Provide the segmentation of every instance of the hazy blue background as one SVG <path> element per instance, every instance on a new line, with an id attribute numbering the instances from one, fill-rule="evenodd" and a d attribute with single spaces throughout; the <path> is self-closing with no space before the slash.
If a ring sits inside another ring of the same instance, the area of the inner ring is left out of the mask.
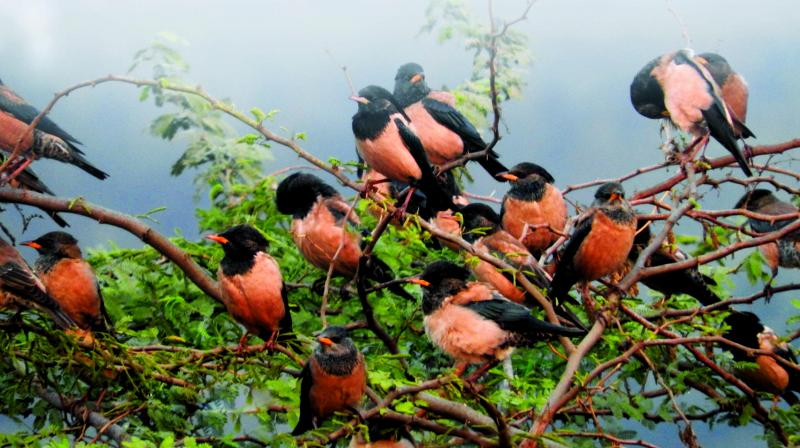
<path id="1" fill-rule="evenodd" d="M 377 83 L 391 88 L 396 67 L 411 60 L 423 64 L 432 86 L 455 86 L 469 76 L 471 59 L 459 41 L 439 46 L 431 35 L 417 33 L 425 18 L 426 1 L 298 1 L 228 2 L 139 0 L 135 2 L 29 0 L 25 2 L 5 2 L 0 10 L 0 57 L 4 62 L 0 78 L 32 103 L 42 108 L 53 93 L 77 82 L 127 70 L 134 52 L 148 44 L 158 32 L 169 31 L 191 42 L 182 52 L 191 65 L 190 78 L 215 96 L 231 98 L 243 111 L 253 107 L 282 110 L 274 125 L 308 133 L 305 147 L 320 156 L 347 159 L 354 153 L 349 122 L 355 108 L 341 72 L 327 52 L 348 67 L 356 87 Z M 530 159 L 547 167 L 561 185 L 622 175 L 640 166 L 660 161 L 658 123 L 638 116 L 629 104 L 628 90 L 631 77 L 652 57 L 685 46 L 680 26 L 667 7 L 673 8 L 686 24 L 695 50 L 720 52 L 749 81 L 751 95 L 748 124 L 763 144 L 783 141 L 800 135 L 796 110 L 800 94 L 799 9 L 795 1 L 736 2 L 710 1 L 541 0 L 516 28 L 528 34 L 533 60 L 523 97 L 504 107 L 504 120 L 509 130 L 498 147 L 508 165 Z M 181 141 L 166 143 L 150 136 L 146 128 L 160 110 L 137 101 L 138 91 L 130 86 L 109 84 L 77 92 L 57 104 L 51 118 L 84 142 L 89 159 L 112 176 L 102 183 L 78 170 L 48 160 L 35 163 L 36 170 L 54 191 L 65 196 L 82 195 L 93 202 L 133 214 L 166 205 L 168 211 L 158 214 L 158 231 L 197 237 L 194 208 L 191 173 L 173 179 L 168 168 L 184 149 Z M 126 233 L 77 216 L 67 216 L 73 233 L 90 248 L 112 241 L 124 246 L 141 244 Z M 719 427 L 700 434 L 705 445 L 754 446 L 745 431 Z M 775 297 L 761 317 L 781 332 L 791 296 Z M 729 184 L 722 193 L 707 196 L 706 208 L 729 207 L 742 192 Z M 292 153 L 277 146 L 265 173 L 299 162 Z M 475 169 L 478 181 L 469 191 L 502 195 L 502 188 Z M 498 17 L 515 18 L 524 2 L 506 1 L 496 7 Z M 662 446 L 679 446 L 674 430 L 648 436 Z M 40 220 L 23 237 L 34 237 L 54 228 L 49 220 Z M 19 227 L 14 212 L 5 212 L 0 219 L 16 231 Z M 473 11 L 485 20 L 486 4 L 473 1 Z M 709 157 L 726 154 L 718 144 L 709 146 Z M 591 191 L 572 195 L 585 203 Z M 630 182 L 625 187 L 631 192 L 644 183 Z"/>

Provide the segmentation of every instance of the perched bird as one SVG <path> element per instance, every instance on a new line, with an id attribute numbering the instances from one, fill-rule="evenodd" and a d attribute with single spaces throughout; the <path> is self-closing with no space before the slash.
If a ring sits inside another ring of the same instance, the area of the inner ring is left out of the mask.
<path id="1" fill-rule="evenodd" d="M 624 266 L 632 246 L 636 229 L 636 216 L 629 203 L 625 200 L 623 186 L 618 183 L 606 183 L 599 187 L 594 196 L 595 200 L 583 218 L 576 222 L 575 229 L 566 244 L 552 281 L 550 290 L 551 296 L 556 302 L 572 300 L 568 293 L 569 289 L 578 281 L 589 282 L 610 274 Z"/>
<path id="2" fill-rule="evenodd" d="M 269 243 L 256 229 L 248 225 L 236 225 L 222 233 L 205 237 L 222 245 L 224 256 L 220 263 L 218 277 L 222 299 L 229 313 L 247 329 L 240 342 L 240 346 L 244 346 L 248 333 L 256 334 L 270 346 L 274 344 L 280 333 L 288 333 L 292 331 L 292 323 L 286 290 L 278 263 L 266 252 Z"/>
<path id="3" fill-rule="evenodd" d="M 422 67 L 415 63 L 407 63 L 399 68 L 395 78 L 394 95 L 412 122 L 431 163 L 439 166 L 457 159 L 466 153 L 472 153 L 485 150 L 488 146 L 472 123 L 454 107 L 454 99 L 450 93 L 432 91 L 425 81 L 425 75 Z M 493 149 L 484 157 L 476 159 L 491 176 L 497 178 L 499 174 L 508 171 L 499 160 L 499 156 Z"/>
<path id="4" fill-rule="evenodd" d="M 303 256 L 313 265 L 327 272 L 332 261 L 334 273 L 350 279 L 355 276 L 362 253 L 360 245 L 362 237 L 356 232 L 360 222 L 358 216 L 333 188 L 314 175 L 303 173 L 295 173 L 281 181 L 276 192 L 277 210 L 284 214 L 292 215 L 291 233 L 294 241 Z M 394 276 L 389 266 L 373 255 L 368 262 L 367 278 L 383 283 L 392 280 Z M 390 286 L 391 291 L 411 301 L 416 300 L 398 284 Z"/>
<path id="5" fill-rule="evenodd" d="M 25 167 L 9 184 L 11 187 L 18 188 L 47 195 L 54 196 L 54 194 L 35 173 L 30 167 Z M 52 218 L 55 223 L 61 227 L 69 227 L 69 225 L 58 213 L 45 210 L 41 210 Z M 6 159 L 0 154 L 0 163 L 1 165 Z"/>
<path id="6" fill-rule="evenodd" d="M 355 408 L 359 403 L 366 388 L 367 373 L 363 355 L 359 352 L 344 327 L 332 326 L 322 331 L 317 337 L 318 345 L 304 367 L 301 374 L 300 415 L 298 422 L 292 433 L 296 436 L 316 427 L 326 418 L 337 412 Z"/>
<path id="7" fill-rule="evenodd" d="M 729 107 L 721 95 L 720 88 L 710 73 L 702 64 L 695 60 L 692 50 L 684 49 L 658 57 L 643 67 L 635 77 L 630 88 L 631 101 L 637 112 L 646 117 L 655 119 L 668 118 L 677 128 L 690 133 L 696 138 L 701 138 L 708 133 L 723 145 L 733 156 L 747 176 L 751 176 L 752 172 L 743 156 L 737 140 L 734 122 L 729 111 Z"/>
<path id="8" fill-rule="evenodd" d="M 8 309 L 21 307 L 28 308 L 35 308 L 48 314 L 60 328 L 65 329 L 77 326 L 71 317 L 63 311 L 60 305 L 47 293 L 46 288 L 42 281 L 37 277 L 17 250 L 2 238 L 0 238 L 0 308 Z"/>
<path id="9" fill-rule="evenodd" d="M 685 269 L 667 272 L 646 277 L 641 280 L 646 286 L 667 296 L 678 294 L 686 294 L 692 296 L 705 306 L 711 305 L 720 301 L 720 297 L 710 290 L 709 285 L 717 285 L 713 279 L 699 272 L 696 266 Z M 649 258 L 644 267 L 655 267 L 683 261 L 690 258 L 687 254 L 678 248 L 670 249 L 661 245 Z M 637 223 L 637 232 L 628 257 L 631 264 L 635 263 L 641 252 L 649 245 L 651 238 L 650 224 L 646 221 L 640 219 Z"/>
<path id="10" fill-rule="evenodd" d="M 76 323 L 80 329 L 96 332 L 110 332 L 112 323 L 104 304 L 100 287 L 92 267 L 84 260 L 76 239 L 68 233 L 60 231 L 47 233 L 32 241 L 20 243 L 36 250 L 40 254 L 34 265 L 34 270 L 46 287 L 47 292 Z"/>
<path id="11" fill-rule="evenodd" d="M 539 341 L 552 339 L 559 336 L 575 337 L 584 334 L 584 330 L 555 325 L 535 319 L 526 307 L 503 298 L 487 285 L 479 282 L 468 282 L 470 272 L 463 267 L 447 261 L 437 261 L 429 265 L 420 277 L 430 284 L 424 287 L 422 307 L 426 332 L 432 342 L 458 361 L 461 371 L 467 364 L 499 360 L 507 358 L 515 346 L 531 345 Z"/>
<path id="12" fill-rule="evenodd" d="M 760 249 L 772 270 L 773 278 L 777 273 L 779 267 L 790 268 L 800 268 L 800 231 L 796 231 L 776 241 L 761 245 Z M 764 189 L 756 189 L 745 194 L 736 204 L 734 208 L 743 208 L 752 212 L 767 215 L 782 215 L 798 213 L 798 208 L 789 202 L 781 201 L 769 191 Z M 764 221 L 749 217 L 748 222 L 752 230 L 759 233 L 767 233 L 779 230 L 797 220 L 789 219 L 777 221 Z"/>
<path id="13" fill-rule="evenodd" d="M 524 244 L 532 254 L 538 255 L 551 245 L 560 237 L 559 232 L 563 231 L 567 221 L 567 206 L 559 189 L 553 185 L 554 179 L 552 175 L 542 167 L 534 163 L 524 162 L 514 166 L 511 170 L 500 175 L 511 182 L 511 187 L 504 197 L 501 212 L 502 225 L 504 229 Z"/>
<path id="14" fill-rule="evenodd" d="M 537 285 L 542 286 L 545 280 L 536 266 L 536 261 L 524 245 L 507 232 L 500 228 L 500 217 L 492 208 L 485 204 L 476 203 L 465 206 L 460 211 L 463 221 L 463 228 L 462 233 L 465 240 L 473 244 L 476 250 L 487 252 L 504 260 L 516 268 L 524 272 L 527 278 Z M 518 285 L 514 273 L 501 271 L 493 265 L 480 259 L 470 267 L 478 280 L 491 285 L 504 297 L 518 303 L 522 303 L 530 300 L 523 288 Z"/>
<path id="15" fill-rule="evenodd" d="M 367 423 L 368 431 L 367 435 L 361 432 L 354 434 L 347 448 L 415 448 L 411 436 L 407 429 L 399 422 L 381 419 L 370 419 Z"/>
<path id="16" fill-rule="evenodd" d="M 33 133 L 25 136 L 22 142 L 22 149 L 32 148 L 31 154 L 35 158 L 42 157 L 54 159 L 66 163 L 74 165 L 101 180 L 107 178 L 108 174 L 95 167 L 84 158 L 84 153 L 76 146 L 82 143 L 61 128 L 47 116 L 43 116 Z M 21 97 L 0 81 L 0 148 L 10 152 L 17 145 L 17 141 L 24 133 L 27 127 L 35 118 L 39 114 L 38 110 L 29 104 Z"/>
<path id="17" fill-rule="evenodd" d="M 742 76 L 733 70 L 725 58 L 718 54 L 714 53 L 702 53 L 693 58 L 706 69 L 720 88 L 720 93 L 726 105 L 733 121 L 735 134 L 739 138 L 748 138 L 756 136 L 745 126 L 747 111 L 747 105 L 749 94 L 747 83 Z"/>
<path id="18" fill-rule="evenodd" d="M 743 350 L 726 346 L 725 349 L 732 353 L 735 361 L 740 362 L 754 362 L 758 367 L 737 368 L 734 373 L 753 389 L 782 396 L 791 404 L 799 402 L 793 391 L 800 392 L 800 374 L 796 370 L 788 369 L 780 364 L 774 357 L 766 355 L 759 355 L 751 356 Z M 792 363 L 797 364 L 797 359 L 788 344 L 780 342 L 772 329 L 762 324 L 758 316 L 750 312 L 741 312 L 733 311 L 724 321 L 731 328 L 723 334 L 725 338 L 744 346 L 771 352 Z"/>
<path id="19" fill-rule="evenodd" d="M 452 200 L 447 193 L 443 191 L 437 181 L 422 145 L 405 113 L 390 92 L 378 86 L 369 86 L 360 90 L 357 96 L 350 97 L 358 103 L 358 112 L 353 116 L 352 127 L 356 142 L 357 151 L 369 167 L 390 179 L 411 184 L 424 192 L 431 208 L 437 210 L 452 208 Z M 407 200 L 412 196 L 408 195 Z"/>

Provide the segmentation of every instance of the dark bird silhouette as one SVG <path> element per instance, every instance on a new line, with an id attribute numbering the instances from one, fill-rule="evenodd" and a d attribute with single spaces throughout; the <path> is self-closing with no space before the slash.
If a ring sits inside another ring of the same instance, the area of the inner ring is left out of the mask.
<path id="1" fill-rule="evenodd" d="M 355 276 L 362 255 L 361 246 L 361 237 L 357 230 L 360 225 L 358 216 L 333 188 L 314 175 L 303 173 L 296 173 L 289 176 L 279 184 L 276 194 L 276 203 L 279 212 L 292 216 L 291 232 L 294 241 L 303 256 L 313 265 L 327 272 L 334 262 L 333 272 L 350 279 Z M 389 265 L 373 255 L 367 263 L 368 270 L 365 274 L 366 278 L 382 283 L 393 280 L 394 276 Z M 415 301 L 414 297 L 398 285 L 389 286 L 390 290 L 408 300 Z"/>
<path id="2" fill-rule="evenodd" d="M 10 181 L 9 185 L 14 188 L 18 188 L 47 195 L 54 196 L 54 194 L 35 173 L 30 167 L 26 167 L 20 172 Z M 41 210 L 45 213 L 58 225 L 61 227 L 69 227 L 69 225 L 58 213 L 45 210 Z M 6 160 L 4 156 L 0 154 L 0 165 Z"/>
<path id="3" fill-rule="evenodd" d="M 798 402 L 797 396 L 793 392 L 800 392 L 800 374 L 795 370 L 784 367 L 773 356 L 763 355 L 750 356 L 746 351 L 724 345 L 724 348 L 732 353 L 735 361 L 756 363 L 757 367 L 735 368 L 735 374 L 753 389 L 781 396 L 792 405 Z M 780 342 L 772 329 L 763 325 L 758 317 L 750 312 L 740 312 L 734 311 L 725 319 L 725 323 L 731 328 L 722 335 L 727 339 L 749 348 L 758 349 L 774 353 L 780 357 L 796 365 L 797 360 L 789 345 L 784 342 Z"/>
<path id="4" fill-rule="evenodd" d="M 48 116 L 44 116 L 37 125 L 32 135 L 26 135 L 22 142 L 22 149 L 32 148 L 32 154 L 35 158 L 42 157 L 54 159 L 62 162 L 74 165 L 101 180 L 107 178 L 108 174 L 95 167 L 85 159 L 84 154 L 78 147 L 81 143 L 51 120 Z M 27 127 L 35 118 L 39 114 L 38 110 L 29 104 L 21 97 L 0 81 L 0 136 L 0 148 L 11 152 L 17 144 L 17 140 L 23 135 Z"/>
<path id="5" fill-rule="evenodd" d="M 768 264 L 771 268 L 773 277 L 777 274 L 779 267 L 790 268 L 800 268 L 800 231 L 796 231 L 779 239 L 775 242 L 763 244 L 760 248 Z M 744 208 L 749 211 L 767 215 L 784 215 L 798 212 L 798 208 L 789 202 L 781 201 L 769 191 L 764 189 L 756 189 L 745 194 L 736 204 L 734 208 Z M 768 233 L 779 230 L 795 221 L 795 219 L 788 219 L 776 221 L 764 221 L 748 217 L 748 222 L 752 230 L 759 233 Z"/>
<path id="6" fill-rule="evenodd" d="M 300 416 L 298 422 L 291 434 L 296 436 L 316 427 L 325 419 L 336 412 L 352 409 L 359 404 L 366 387 L 367 372 L 363 356 L 358 350 L 343 327 L 331 326 L 322 331 L 317 338 L 319 344 L 310 358 L 306 363 L 301 373 Z"/>
<path id="7" fill-rule="evenodd" d="M 745 126 L 749 94 L 749 90 L 746 82 L 742 76 L 733 70 L 725 58 L 718 54 L 714 53 L 702 53 L 693 58 L 705 68 L 706 68 L 720 89 L 721 96 L 727 106 L 733 122 L 735 135 L 739 138 L 747 138 L 756 136 Z"/>
<path id="8" fill-rule="evenodd" d="M 269 243 L 256 229 L 248 225 L 237 225 L 219 234 L 205 237 L 220 244 L 225 254 L 219 265 L 218 278 L 222 299 L 229 313 L 246 328 L 246 332 L 240 341 L 240 347 L 244 345 L 248 333 L 256 334 L 265 341 L 268 347 L 273 346 L 280 334 L 286 334 L 292 332 L 292 322 L 286 290 L 278 263 L 266 252 Z"/>
<path id="9" fill-rule="evenodd" d="M 554 275 L 550 290 L 550 296 L 558 303 L 563 303 L 568 300 L 573 300 L 568 293 L 569 289 L 579 281 L 587 282 L 598 279 L 617 271 L 624 266 L 632 246 L 636 229 L 636 217 L 629 203 L 625 200 L 623 186 L 618 183 L 607 183 L 599 187 L 595 194 L 595 200 L 583 218 L 576 222 L 575 229 L 567 242 Z"/>
<path id="10" fill-rule="evenodd" d="M 711 305 L 720 301 L 720 297 L 710 290 L 709 285 L 717 285 L 713 279 L 699 272 L 696 266 L 685 269 L 667 272 L 646 277 L 641 280 L 646 286 L 667 296 L 678 294 L 686 294 L 692 296 L 705 306 Z M 683 261 L 691 257 L 678 248 L 672 249 L 667 248 L 662 245 L 649 258 L 645 266 L 650 267 L 661 266 Z M 637 232 L 635 236 L 633 245 L 629 254 L 629 260 L 631 264 L 635 263 L 641 253 L 649 244 L 652 236 L 648 222 L 640 219 L 637 223 Z"/>
<path id="11" fill-rule="evenodd" d="M 84 260 L 76 239 L 68 233 L 60 231 L 47 233 L 32 241 L 20 243 L 35 249 L 40 254 L 33 268 L 46 287 L 47 292 L 76 323 L 80 329 L 109 333 L 113 325 L 105 307 L 100 287 L 92 267 Z"/>
<path id="12" fill-rule="evenodd" d="M 408 118 L 390 92 L 378 86 L 369 86 L 360 90 L 357 96 L 351 98 L 358 103 L 358 112 L 353 116 L 352 127 L 356 142 L 357 151 L 369 167 L 390 179 L 410 184 L 424 192 L 431 208 L 437 210 L 445 210 L 453 206 L 451 197 L 440 187 L 423 147 Z"/>
<path id="13" fill-rule="evenodd" d="M 485 150 L 488 146 L 472 123 L 453 106 L 455 102 L 452 94 L 432 91 L 425 81 L 425 75 L 422 67 L 415 63 L 407 63 L 399 68 L 395 78 L 394 95 L 411 120 L 431 163 L 439 166 L 457 159 L 466 153 L 473 153 Z M 484 157 L 476 159 L 489 174 L 499 180 L 498 175 L 508 170 L 499 162 L 499 156 L 493 149 Z"/>
<path id="14" fill-rule="evenodd" d="M 558 326 L 534 318 L 527 308 L 502 297 L 485 284 L 476 282 L 468 282 L 470 272 L 463 267 L 447 261 L 437 261 L 429 265 L 420 277 L 430 285 L 424 287 L 422 307 L 426 332 L 432 342 L 463 365 L 505 359 L 516 346 L 528 346 L 540 341 L 553 339 L 559 336 L 576 337 L 586 333 L 581 329 Z"/>
<path id="15" fill-rule="evenodd" d="M 516 165 L 509 171 L 500 175 L 511 182 L 509 191 L 504 195 L 501 212 L 502 227 L 516 238 L 520 240 L 532 254 L 537 255 L 541 253 L 556 241 L 560 236 L 558 232 L 563 232 L 568 217 L 566 204 L 559 189 L 553 185 L 554 179 L 552 175 L 542 167 L 534 163 L 524 162 Z"/>
<path id="16" fill-rule="evenodd" d="M 46 286 L 33 272 L 19 252 L 4 239 L 0 238 L 0 308 L 10 309 L 27 308 L 34 308 L 48 314 L 60 328 L 65 329 L 78 326 L 71 317 L 63 311 L 60 305 L 46 291 Z"/>
<path id="17" fill-rule="evenodd" d="M 667 118 L 678 128 L 693 135 L 696 139 L 701 138 L 708 133 L 723 145 L 733 156 L 746 175 L 751 177 L 752 173 L 740 149 L 733 119 L 729 111 L 729 107 L 721 95 L 720 88 L 710 73 L 702 64 L 695 60 L 693 52 L 687 48 L 658 57 L 645 65 L 635 77 L 630 87 L 631 101 L 637 112 L 646 117 L 656 119 Z"/>

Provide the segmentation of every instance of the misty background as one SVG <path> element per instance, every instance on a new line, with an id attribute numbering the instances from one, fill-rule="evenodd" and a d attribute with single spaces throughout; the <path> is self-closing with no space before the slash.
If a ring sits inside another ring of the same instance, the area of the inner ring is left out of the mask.
<path id="1" fill-rule="evenodd" d="M 270 128 L 307 133 L 303 147 L 322 158 L 352 159 L 354 154 L 350 120 L 356 109 L 340 66 L 346 65 L 356 89 L 372 83 L 392 88 L 395 71 L 403 62 L 420 62 L 432 87 L 454 87 L 470 76 L 472 57 L 458 40 L 438 44 L 434 35 L 418 33 L 426 18 L 427 1 L 173 1 L 141 0 L 134 2 L 28 0 L 24 2 L 4 2 L 0 11 L 1 80 L 40 109 L 52 98 L 53 93 L 79 82 L 110 74 L 125 74 L 136 51 L 150 44 L 158 32 L 167 31 L 188 40 L 189 45 L 179 49 L 191 66 L 188 78 L 219 98 L 228 98 L 240 109 L 281 110 Z M 630 105 L 628 88 L 634 74 L 653 57 L 686 46 L 681 26 L 670 8 L 681 17 L 696 52 L 720 52 L 750 84 L 750 100 L 747 124 L 759 138 L 750 144 L 776 143 L 800 136 L 796 110 L 800 95 L 800 8 L 791 0 L 760 2 L 703 1 L 539 0 L 525 20 L 513 28 L 528 35 L 532 59 L 521 98 L 503 105 L 503 138 L 496 148 L 507 166 L 529 159 L 548 168 L 559 186 L 618 176 L 662 160 L 658 122 L 639 116 Z M 184 150 L 184 140 L 166 142 L 151 136 L 147 129 L 152 119 L 166 110 L 138 101 L 138 88 L 112 83 L 77 91 L 58 102 L 50 117 L 84 143 L 88 159 L 112 176 L 101 182 L 73 167 L 42 159 L 33 165 L 40 177 L 61 197 L 84 196 L 88 201 L 133 215 L 166 206 L 151 225 L 161 233 L 200 239 L 194 215 L 195 208 L 207 205 L 205 198 L 194 199 L 193 171 L 172 178 L 169 168 Z M 125 232 L 75 215 L 64 215 L 84 248 L 114 245 L 137 247 L 143 243 Z M 770 304 L 753 306 L 765 322 L 782 334 L 798 326 L 786 324 L 795 294 L 778 294 Z M 701 443 L 710 445 L 753 446 L 753 429 L 719 428 L 719 432 L 697 425 Z M 723 192 L 710 192 L 702 202 L 705 208 L 730 208 L 744 190 L 726 183 Z M 287 149 L 273 144 L 272 159 L 264 164 L 265 175 L 291 165 L 306 164 Z M 472 169 L 477 181 L 466 190 L 501 197 L 506 187 L 489 179 L 481 169 Z M 661 446 L 680 446 L 674 429 L 642 432 L 642 437 Z M 524 10 L 524 1 L 495 2 L 495 18 L 514 19 Z M 20 239 L 31 239 L 56 228 L 49 219 L 36 220 Z M 624 183 L 630 193 L 665 175 L 663 171 Z M 11 207 L 0 216 L 0 221 L 17 233 L 22 227 Z M 487 21 L 486 1 L 471 1 L 473 14 Z M 593 189 L 572 193 L 569 198 L 588 204 Z M 714 141 L 705 152 L 709 158 L 728 154 Z M 738 279 L 737 296 L 757 289 Z M 784 270 L 777 279 L 784 281 L 798 275 Z M 677 229 L 678 233 L 693 231 L 688 225 Z"/>

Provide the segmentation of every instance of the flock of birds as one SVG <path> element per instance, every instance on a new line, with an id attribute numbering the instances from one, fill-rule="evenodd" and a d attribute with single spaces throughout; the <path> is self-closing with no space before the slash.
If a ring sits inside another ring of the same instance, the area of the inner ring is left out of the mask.
<path id="1" fill-rule="evenodd" d="M 575 284 L 582 284 L 581 295 L 588 298 L 588 282 L 610 275 L 635 262 L 650 240 L 650 228 L 628 203 L 621 183 L 608 183 L 598 187 L 593 204 L 577 220 L 560 253 L 551 254 L 554 262 L 542 268 L 535 260 L 546 257 L 568 226 L 567 206 L 553 176 L 542 166 L 525 161 L 507 170 L 474 127 L 455 107 L 454 95 L 429 89 L 421 66 L 409 62 L 398 69 L 393 92 L 377 86 L 368 86 L 351 98 L 359 104 L 352 123 L 358 154 L 369 169 L 363 176 L 367 192 L 398 202 L 395 217 L 414 212 L 448 234 L 462 236 L 478 250 L 498 255 L 548 295 L 560 320 L 559 325 L 534 318 L 529 308 L 538 304 L 510 273 L 482 260 L 467 267 L 448 261 L 433 261 L 419 276 L 408 280 L 423 287 L 424 329 L 432 342 L 456 360 L 459 376 L 468 365 L 506 359 L 514 348 L 558 337 L 580 337 L 588 328 L 576 312 L 582 304 L 568 293 Z M 653 59 L 636 75 L 631 86 L 631 101 L 644 117 L 668 119 L 676 128 L 694 135 L 696 144 L 712 136 L 730 152 L 746 175 L 752 174 L 739 141 L 754 135 L 745 125 L 748 92 L 745 82 L 720 55 L 679 50 Z M 0 302 L 7 307 L 33 307 L 48 313 L 60 328 L 109 333 L 113 328 L 104 307 L 98 281 L 71 234 L 56 230 L 24 244 L 40 252 L 32 269 L 14 248 L 0 238 Z M 291 235 L 303 257 L 320 270 L 350 279 L 358 275 L 381 284 L 396 278 L 388 265 L 373 255 L 363 262 L 359 216 L 334 188 L 312 174 L 295 173 L 280 181 L 275 198 L 279 212 L 291 216 Z M 218 271 L 219 286 L 226 309 L 246 330 L 240 345 L 250 333 L 263 338 L 266 348 L 293 337 L 289 302 L 279 263 L 268 254 L 268 243 L 260 231 L 244 223 L 207 238 L 221 245 L 224 252 Z M 365 390 L 367 374 L 363 358 L 344 328 L 331 326 L 317 335 L 318 344 L 302 371 L 300 419 L 292 434 L 298 435 L 317 426 L 331 414 L 357 406 Z M 44 116 L 32 134 L 23 133 L 39 112 L 0 82 L 0 147 L 10 153 L 19 143 L 29 151 L 11 162 L 2 179 L 17 187 L 52 194 L 27 165 L 43 156 L 70 163 L 103 180 L 107 175 L 85 160 L 78 141 Z M 437 168 L 460 159 L 468 153 L 495 179 L 510 183 L 499 214 L 486 204 L 469 203 L 460 193 L 451 172 Z M 752 356 L 743 350 L 731 350 L 736 361 L 751 360 L 758 366 L 736 372 L 754 388 L 796 400 L 791 390 L 800 391 L 800 376 L 767 355 Z M 721 300 L 709 287 L 714 281 L 693 267 L 646 277 L 642 283 L 667 295 L 688 294 L 706 306 Z M 790 360 L 792 351 L 752 313 L 730 310 L 726 337 L 744 346 L 772 351 Z M 800 267 L 800 235 L 790 235 L 761 247 L 771 267 Z M 796 213 L 798 209 L 763 189 L 748 191 L 735 206 L 766 215 Z M 660 247 L 649 259 L 648 266 L 666 265 L 687 258 L 679 249 Z M 751 230 L 762 233 L 782 228 L 794 220 L 772 222 L 750 218 Z M 390 284 L 392 293 L 415 300 L 399 283 Z M 50 214 L 60 226 L 68 225 L 60 216 Z M 397 439 L 395 446 L 411 446 L 407 440 Z M 439 242 L 458 250 L 449 239 Z"/>

